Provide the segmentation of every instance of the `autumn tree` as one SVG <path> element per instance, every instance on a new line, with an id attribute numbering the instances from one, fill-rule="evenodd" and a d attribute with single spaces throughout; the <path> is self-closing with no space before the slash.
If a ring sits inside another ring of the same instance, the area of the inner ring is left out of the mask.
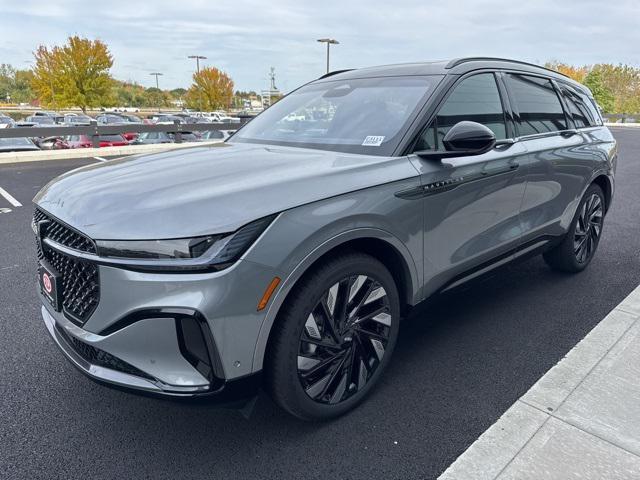
<path id="1" fill-rule="evenodd" d="M 113 58 L 105 44 L 99 40 L 92 40 L 76 36 L 68 37 L 67 43 L 62 46 L 55 46 L 51 49 L 41 45 L 34 53 L 35 65 L 33 70 L 34 76 L 32 86 L 38 95 L 42 103 L 55 108 L 76 106 L 85 111 L 89 107 L 96 107 L 108 104 L 112 101 L 112 80 L 109 71 L 113 64 Z"/>
<path id="2" fill-rule="evenodd" d="M 566 64 L 556 61 L 546 62 L 545 67 L 556 71 L 567 76 L 572 79 L 581 83 L 585 80 L 584 79 L 590 70 L 589 66 L 574 66 Z"/>
<path id="3" fill-rule="evenodd" d="M 193 83 L 187 92 L 186 97 L 187 105 L 191 108 L 196 108 L 207 111 L 226 108 L 230 106 L 233 95 L 233 88 L 234 84 L 231 78 L 224 72 L 214 67 L 206 67 L 193 75 Z"/>

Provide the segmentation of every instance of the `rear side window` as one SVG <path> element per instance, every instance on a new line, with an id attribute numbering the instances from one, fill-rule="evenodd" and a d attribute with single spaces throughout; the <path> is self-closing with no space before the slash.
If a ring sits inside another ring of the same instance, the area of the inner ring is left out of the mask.
<path id="1" fill-rule="evenodd" d="M 514 103 L 519 113 L 520 120 L 518 133 L 522 136 L 566 130 L 567 126 L 565 115 L 562 106 L 551 81 L 547 79 L 517 74 L 507 74 L 509 85 L 514 98 Z"/>
<path id="2" fill-rule="evenodd" d="M 451 127 L 462 121 L 473 121 L 484 125 L 491 129 L 498 140 L 506 138 L 506 128 L 505 117 L 499 92 L 494 75 L 490 73 L 473 75 L 465 79 L 455 86 L 453 91 L 445 101 L 438 112 L 434 121 L 421 135 L 414 150 L 444 150 L 442 140 Z"/>
<path id="3" fill-rule="evenodd" d="M 584 102 L 589 100 L 584 98 L 578 94 L 575 90 L 567 86 L 562 86 L 561 90 L 568 109 L 574 121 L 576 128 L 581 128 L 596 125 L 596 120 L 593 115 L 593 112 L 589 109 L 588 104 Z"/>

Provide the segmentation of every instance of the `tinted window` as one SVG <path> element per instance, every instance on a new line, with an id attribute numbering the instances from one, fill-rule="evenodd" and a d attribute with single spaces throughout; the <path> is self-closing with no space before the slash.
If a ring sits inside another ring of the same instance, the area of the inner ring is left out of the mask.
<path id="1" fill-rule="evenodd" d="M 519 112 L 520 117 L 519 132 L 520 136 L 564 130 L 567 128 L 565 116 L 560 101 L 550 80 L 522 75 L 509 74 L 507 76 L 514 99 L 515 106 Z"/>
<path id="2" fill-rule="evenodd" d="M 578 94 L 574 89 L 568 86 L 562 86 L 562 93 L 569 111 L 574 121 L 576 128 L 580 128 L 595 125 L 596 121 L 592 113 L 585 102 L 585 99 Z"/>
<path id="3" fill-rule="evenodd" d="M 430 150 L 434 149 L 443 150 L 442 139 L 451 127 L 461 121 L 473 121 L 485 125 L 493 131 L 497 139 L 506 139 L 506 127 L 504 113 L 497 85 L 493 74 L 487 73 L 472 76 L 462 81 L 449 96 L 438 112 L 434 123 L 423 132 L 415 150 Z"/>

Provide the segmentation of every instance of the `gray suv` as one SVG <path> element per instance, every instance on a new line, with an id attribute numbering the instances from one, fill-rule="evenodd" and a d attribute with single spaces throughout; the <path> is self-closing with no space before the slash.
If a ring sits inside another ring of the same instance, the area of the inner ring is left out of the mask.
<path id="1" fill-rule="evenodd" d="M 540 253 L 552 268 L 569 273 L 582 271 L 594 257 L 613 193 L 617 148 L 588 89 L 568 78 L 538 66 L 503 59 L 468 58 L 442 62 L 394 65 L 330 73 L 292 92 L 221 144 L 111 161 L 74 170 L 52 181 L 37 194 L 33 227 L 37 237 L 42 317 L 52 337 L 73 365 L 97 381 L 135 391 L 171 397 L 209 397 L 225 403 L 252 397 L 262 385 L 287 412 L 304 419 L 324 419 L 340 415 L 357 405 L 375 386 L 392 356 L 402 318 L 415 305 L 436 293 L 454 288 L 511 261 Z"/>

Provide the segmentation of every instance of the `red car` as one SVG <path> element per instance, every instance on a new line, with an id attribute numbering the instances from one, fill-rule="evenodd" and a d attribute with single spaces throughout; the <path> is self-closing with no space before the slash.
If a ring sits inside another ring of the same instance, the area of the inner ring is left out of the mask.
<path id="1" fill-rule="evenodd" d="M 99 147 L 120 146 L 125 146 L 130 144 L 121 134 L 110 134 L 108 135 L 100 135 L 99 140 Z M 66 137 L 66 141 L 70 148 L 90 148 L 93 146 L 91 138 L 86 135 L 71 135 Z"/>

